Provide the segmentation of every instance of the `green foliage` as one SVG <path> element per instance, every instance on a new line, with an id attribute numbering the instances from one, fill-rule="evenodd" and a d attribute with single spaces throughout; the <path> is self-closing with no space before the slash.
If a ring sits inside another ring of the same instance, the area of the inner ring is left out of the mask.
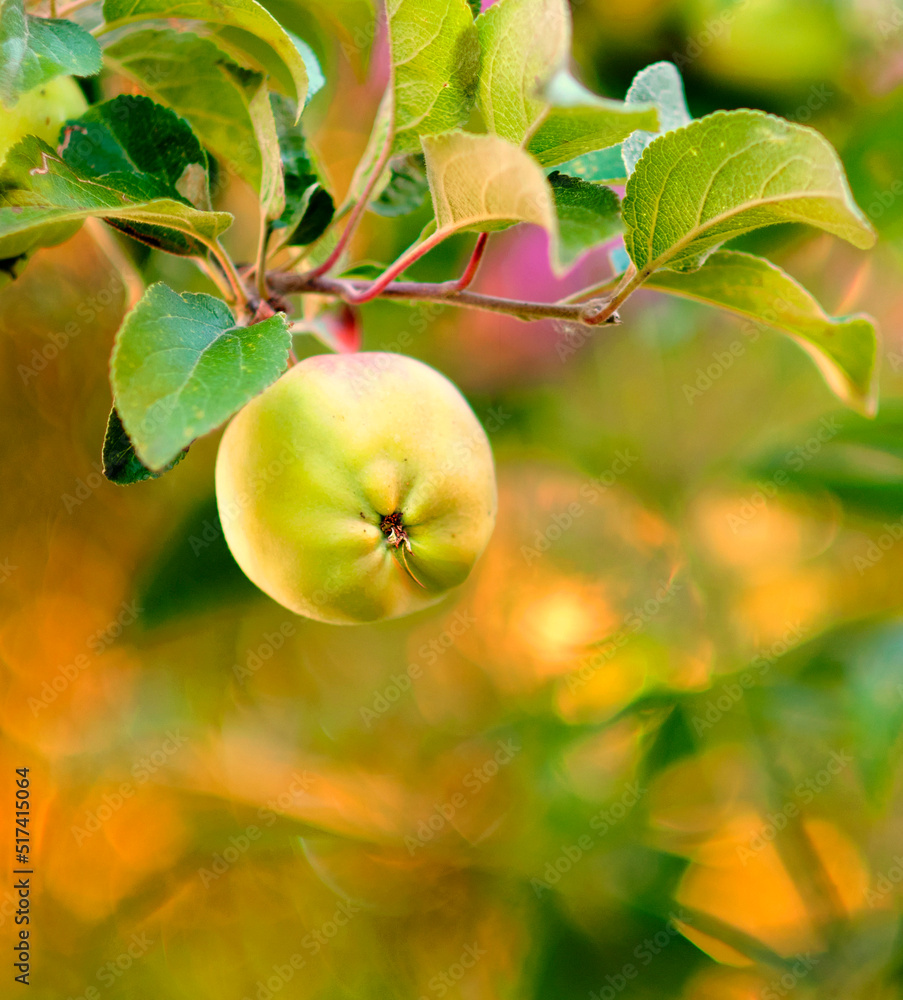
<path id="1" fill-rule="evenodd" d="M 166 18 L 209 22 L 220 26 L 215 38 L 227 49 L 239 52 L 258 69 L 270 75 L 275 86 L 302 105 L 306 99 L 308 79 L 303 57 L 288 34 L 264 8 L 253 0 L 233 0 L 227 5 L 210 0 L 104 0 L 103 15 L 106 23 L 104 30 L 108 31 L 142 20 Z"/>
<path id="2" fill-rule="evenodd" d="M 328 85 L 305 32 L 312 16 L 281 0 L 222 4 L 209 0 L 104 0 L 100 37 L 105 67 L 139 86 L 148 96 L 121 96 L 95 106 L 65 130 L 59 153 L 32 136 L 11 149 L 0 182 L 0 258 L 12 262 L 3 274 L 17 274 L 30 251 L 62 242 L 92 215 L 155 249 L 196 258 L 231 293 L 232 304 L 216 306 L 216 336 L 201 354 L 212 365 L 252 328 L 245 351 L 270 329 L 279 331 L 272 356 L 259 348 L 251 371 L 238 366 L 238 387 L 230 396 L 223 383 L 202 407 L 175 406 L 156 433 L 137 431 L 144 411 L 158 401 L 159 386 L 141 385 L 154 366 L 138 365 L 130 347 L 135 336 L 150 338 L 155 322 L 167 327 L 162 342 L 191 356 L 212 303 L 155 287 L 123 324 L 113 357 L 116 403 L 139 460 L 156 474 L 199 434 L 214 427 L 281 372 L 285 322 L 277 317 L 247 326 L 252 320 L 289 307 L 277 294 L 257 316 L 258 300 L 269 297 L 265 270 L 284 247 L 301 247 L 308 261 L 355 280 L 344 297 L 353 303 L 370 280 L 376 293 L 422 254 L 460 231 L 490 233 L 526 221 L 548 231 L 550 262 L 557 273 L 620 233 L 634 268 L 624 275 L 609 313 L 642 283 L 770 324 L 793 336 L 810 352 L 834 391 L 849 405 L 871 413 L 875 405 L 876 334 L 868 316 L 832 318 L 790 277 L 760 258 L 724 252 L 706 263 L 707 256 L 730 238 L 782 221 L 805 221 L 865 249 L 875 240 L 871 226 L 852 200 L 837 154 L 815 130 L 754 111 L 719 112 L 691 122 L 678 69 L 671 62 L 658 62 L 637 73 L 623 101 L 593 94 L 570 71 L 572 23 L 565 0 L 500 0 L 480 15 L 466 0 L 390 0 L 387 11 L 390 69 L 388 85 L 344 202 L 337 209 L 301 121 L 310 96 Z M 72 22 L 26 16 L 21 0 L 2 0 L 0 91 L 5 99 L 57 73 L 94 74 L 102 69 L 95 38 Z M 429 188 L 435 218 L 385 278 L 353 267 L 341 226 L 352 231 L 363 208 L 396 220 L 421 207 Z M 232 217 L 211 207 L 209 155 L 218 167 L 214 196 L 235 176 L 250 185 L 259 202 L 258 260 L 241 271 L 218 241 Z M 345 0 L 340 8 L 318 7 L 360 64 L 369 52 L 373 23 L 368 0 Z M 167 323 L 158 307 L 168 296 L 177 298 L 180 324 Z M 627 182 L 623 206 L 605 184 Z M 200 389 L 189 379 L 179 390 L 190 398 Z M 570 318 L 583 307 L 562 305 L 561 314 Z M 341 9 L 350 12 L 348 26 L 340 29 Z M 313 40 L 321 51 L 325 37 L 314 31 Z M 303 317 L 312 326 L 319 304 Z"/>
<path id="3" fill-rule="evenodd" d="M 554 166 L 588 152 L 616 144 L 636 129 L 655 127 L 658 119 L 653 107 L 627 108 L 623 103 L 599 98 L 577 83 L 566 69 L 570 48 L 570 22 L 566 7 L 561 0 L 500 0 L 477 19 L 483 64 L 479 88 L 479 102 L 488 130 L 518 145 L 523 143 L 543 166 Z"/>
<path id="4" fill-rule="evenodd" d="M 589 181 L 610 184 L 626 184 L 627 174 L 622 156 L 623 143 L 607 148 L 593 151 L 560 164 L 556 169 L 562 173 Z"/>
<path id="5" fill-rule="evenodd" d="M 60 75 L 94 76 L 101 71 L 101 52 L 97 41 L 84 29 L 69 20 L 36 17 L 25 13 L 24 0 L 0 0 L 0 102 L 9 105 L 15 104 L 19 94 L 39 86 Z"/>
<path id="6" fill-rule="evenodd" d="M 686 104 L 682 78 L 676 66 L 668 62 L 660 62 L 645 68 L 633 80 L 625 98 L 626 105 L 652 103 L 658 111 L 658 135 L 686 126 L 692 120 Z M 628 176 L 632 173 L 644 150 L 656 136 L 655 132 L 639 130 L 628 137 L 622 145 L 622 157 Z"/>
<path id="7" fill-rule="evenodd" d="M 549 178 L 554 197 L 559 232 L 558 255 L 560 265 L 566 268 L 571 265 L 585 252 L 617 235 L 622 230 L 618 198 L 610 188 L 553 171 Z"/>
<path id="8" fill-rule="evenodd" d="M 133 171 L 114 140 L 90 150 L 86 157 L 70 156 L 81 161 L 77 170 L 36 137 L 26 137 L 8 154 L 0 180 L 0 258 L 14 257 L 40 246 L 51 246 L 70 236 L 86 217 L 98 217 L 143 241 L 176 254 L 197 254 L 229 226 L 232 217 L 225 213 L 199 210 L 176 188 L 189 189 L 187 183 L 199 176 L 192 166 L 204 173 L 200 164 L 188 164 L 172 185 L 165 176 Z M 107 168 L 116 165 L 126 168 L 101 176 L 91 168 L 103 155 Z M 91 133 L 105 140 L 111 136 L 96 119 Z M 152 144 L 146 148 L 153 155 Z"/>
<path id="9" fill-rule="evenodd" d="M 516 144 L 522 143 L 547 108 L 541 92 L 557 70 L 565 64 L 570 51 L 570 24 L 564 0 L 500 0 L 476 19 L 482 53 L 482 70 L 479 83 L 479 104 L 488 130 Z"/>
<path id="10" fill-rule="evenodd" d="M 656 110 L 647 104 L 629 108 L 626 104 L 597 97 L 581 85 L 565 70 L 552 78 L 545 91 L 547 106 L 529 138 L 527 148 L 543 166 L 553 166 L 598 149 L 611 146 L 630 135 L 637 129 L 655 128 L 658 122 Z"/>
<path id="11" fill-rule="evenodd" d="M 803 493 L 827 493 L 841 502 L 851 518 L 899 519 L 903 503 L 903 411 L 898 403 L 884 404 L 873 420 L 843 413 L 831 438 L 804 462 L 794 462 L 792 481 L 794 488 Z M 759 456 L 747 465 L 749 476 L 767 480 L 788 469 L 787 458 L 793 452 L 785 447 L 776 447 Z M 797 437 L 805 441 L 816 429 L 805 428 Z"/>
<path id="12" fill-rule="evenodd" d="M 0 1 L 0 321 L 9 329 L 7 407 L 18 429 L 59 427 L 52 462 L 46 440 L 24 440 L 11 484 L 13 542 L 0 552 L 0 582 L 14 602 L 37 580 L 49 601 L 27 599 L 23 627 L 3 632 L 3 659 L 21 659 L 10 677 L 6 737 L 51 766 L 54 810 L 97 818 L 105 787 L 155 747 L 128 743 L 138 720 L 196 717 L 215 700 L 217 729 L 191 732 L 191 748 L 73 848 L 67 822 L 47 824 L 47 888 L 54 897 L 40 946 L 55 958 L 82 942 L 88 978 L 161 913 L 168 945 L 132 963 L 121 988 L 141 996 L 254 996 L 295 954 L 306 954 L 285 995 L 416 998 L 459 968 L 459 938 L 486 954 L 449 989 L 470 997 L 705 996 L 783 996 L 799 955 L 818 958 L 796 985 L 801 996 L 897 996 L 901 988 L 897 864 L 903 637 L 895 592 L 903 559 L 903 408 L 877 399 L 881 358 L 885 397 L 903 373 L 895 327 L 903 194 L 903 98 L 891 90 L 899 18 L 844 17 L 808 0 L 644 4 L 640 20 L 610 5 L 536 0 L 404 0 L 158 0 L 116 0 L 74 5 Z M 504 517 L 478 574 L 445 613 L 353 632 L 283 615 L 236 567 L 206 485 L 219 427 L 284 374 L 296 353 L 383 347 L 414 353 L 458 375 L 485 421 L 498 461 Z M 23 94 L 65 75 L 97 104 L 77 120 L 8 126 Z M 91 680 L 78 680 L 82 615 L 96 627 L 121 596 L 136 601 L 140 622 L 117 655 L 89 656 Z M 97 364 L 112 340 L 112 406 L 102 444 L 103 473 L 114 484 L 150 483 L 193 454 L 171 481 L 123 493 L 89 475 L 82 441 L 101 437 Z M 458 781 L 515 730 L 523 750 L 448 819 Z M 38 991 L 73 997 L 87 988 L 65 960 L 44 962 Z M 795 790 L 846 749 L 856 759 L 804 810 Z M 283 763 L 315 784 L 283 812 Z M 208 886 L 197 874 L 232 845 L 242 858 Z M 524 223 L 545 230 L 536 241 L 498 232 Z M 43 480 L 50 501 L 32 518 L 28 502 Z M 306 953 L 325 927 L 337 928 L 318 958 Z M 97 753 L 96 789 L 77 785 Z M 16 568 L 24 544 L 38 552 L 34 567 Z M 495 315 L 552 323 L 501 327 Z M 335 891 L 354 918 L 338 926 Z M 111 740 L 129 748 L 119 761 L 104 749 Z M 372 43 L 388 47 L 368 73 Z M 832 41 L 807 61 L 814 36 Z M 873 52 L 859 30 L 881 36 Z"/>
<path id="13" fill-rule="evenodd" d="M 114 405 L 109 416 L 102 449 L 103 471 L 106 478 L 119 485 L 129 485 L 156 478 L 172 468 L 185 456 L 187 449 L 180 451 L 176 458 L 158 471 L 150 470 L 138 457 Z"/>
<path id="14" fill-rule="evenodd" d="M 419 151 L 419 136 L 452 130 L 466 122 L 475 98 L 480 51 L 472 13 L 465 0 L 389 0 L 388 21 L 391 52 L 392 76 L 387 96 L 392 102 L 394 139 L 392 145 L 393 152 Z"/>
<path id="15" fill-rule="evenodd" d="M 263 173 L 263 164 L 251 109 L 253 97 L 265 84 L 261 74 L 243 69 L 233 62 L 210 39 L 171 29 L 156 30 L 146 29 L 126 34 L 104 49 L 104 56 L 110 67 L 136 82 L 155 100 L 173 109 L 187 121 L 200 141 L 226 165 L 259 192 Z"/>
<path id="16" fill-rule="evenodd" d="M 277 94 L 270 94 L 270 100 L 275 126 L 284 182 L 285 208 L 272 227 L 277 231 L 279 240 L 290 245 L 306 245 L 317 239 L 328 228 L 335 211 L 334 200 L 322 184 L 319 171 L 309 150 L 300 126 L 295 124 L 296 112 L 293 102 Z"/>
<path id="17" fill-rule="evenodd" d="M 393 158 L 389 164 L 389 178 L 379 197 L 371 201 L 369 205 L 370 210 L 386 217 L 397 217 L 415 211 L 423 204 L 429 189 L 423 156 L 408 155 Z"/>
<path id="18" fill-rule="evenodd" d="M 715 305 L 755 321 L 766 323 L 796 339 L 813 357 L 833 390 L 848 404 L 867 413 L 873 413 L 876 403 L 874 380 L 877 350 L 877 339 L 873 322 L 866 316 L 830 318 L 810 294 L 780 268 L 761 258 L 733 250 L 713 253 L 698 270 L 689 272 L 659 271 L 646 282 L 648 287 Z"/>
<path id="19" fill-rule="evenodd" d="M 111 376 L 115 405 L 138 458 L 151 470 L 160 471 L 197 437 L 214 428 L 275 381 L 287 365 L 291 339 L 282 315 L 247 327 L 236 327 L 231 312 L 221 300 L 208 295 L 189 293 L 179 295 L 160 282 L 150 287 L 118 332 L 111 361 Z"/>
<path id="20" fill-rule="evenodd" d="M 744 111 L 718 112 L 656 139 L 643 154 L 629 180 L 623 204 L 627 249 L 637 269 L 646 274 L 663 267 L 689 271 L 699 266 L 710 252 L 727 240 L 760 227 L 780 222 L 804 222 L 835 234 L 864 249 L 874 245 L 875 232 L 853 201 L 844 177 L 842 165 L 829 143 L 815 131 L 760 112 Z"/>
<path id="21" fill-rule="evenodd" d="M 551 192 L 541 169 L 531 157 L 516 146 L 497 136 L 479 135 L 462 132 L 453 132 L 422 139 L 438 234 L 448 235 L 460 231 L 489 231 L 503 229 L 518 222 L 534 222 L 554 234 L 557 229 Z"/>

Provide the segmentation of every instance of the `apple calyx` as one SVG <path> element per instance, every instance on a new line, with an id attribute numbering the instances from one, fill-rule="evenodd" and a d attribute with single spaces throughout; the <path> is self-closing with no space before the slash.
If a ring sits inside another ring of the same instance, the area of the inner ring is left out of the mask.
<path id="1" fill-rule="evenodd" d="M 391 513 L 382 517 L 379 525 L 389 544 L 397 549 L 399 546 L 404 545 L 408 552 L 412 551 L 411 544 L 404 526 L 402 513 L 398 509 Z"/>
<path id="2" fill-rule="evenodd" d="M 406 572 L 416 584 L 426 590 L 425 585 L 418 579 L 411 569 L 404 551 L 411 553 L 412 549 L 411 543 L 405 528 L 401 511 L 396 510 L 381 518 L 379 526 L 385 536 L 388 543 L 393 549 L 393 555 Z"/>

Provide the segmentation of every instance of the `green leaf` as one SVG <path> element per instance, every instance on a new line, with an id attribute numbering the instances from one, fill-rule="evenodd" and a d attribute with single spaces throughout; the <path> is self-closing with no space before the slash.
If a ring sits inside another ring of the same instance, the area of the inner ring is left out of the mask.
<path id="1" fill-rule="evenodd" d="M 159 471 L 155 472 L 147 468 L 138 457 L 114 405 L 109 416 L 103 445 L 102 458 L 104 476 L 109 480 L 119 485 L 129 485 L 156 478 L 173 468 L 187 454 L 187 448 L 180 451 L 174 460 Z"/>
<path id="2" fill-rule="evenodd" d="M 565 174 L 578 177 L 584 180 L 608 184 L 626 184 L 627 174 L 622 156 L 623 143 L 607 148 L 593 151 L 560 164 L 556 169 Z"/>
<path id="3" fill-rule="evenodd" d="M 465 0 L 390 0 L 387 6 L 391 67 L 389 84 L 378 109 L 366 150 L 355 171 L 343 207 L 347 207 L 361 196 L 385 153 L 420 152 L 420 136 L 449 131 L 467 122 L 475 100 L 480 58 L 479 42 L 471 11 Z M 374 186 L 371 196 L 376 197 L 391 180 L 390 170 L 386 166 Z"/>
<path id="4" fill-rule="evenodd" d="M 429 189 L 423 156 L 409 154 L 393 158 L 389 164 L 389 180 L 378 197 L 370 202 L 369 210 L 386 217 L 398 217 L 415 211 L 422 206 Z"/>
<path id="5" fill-rule="evenodd" d="M 122 95 L 110 101 L 91 107 L 73 126 L 63 152 L 64 162 L 83 178 L 96 178 L 134 200 L 168 198 L 209 213 L 210 203 L 207 157 L 187 122 L 170 110 L 143 96 Z M 135 225 L 133 218 L 124 223 L 111 214 L 107 219 L 111 225 L 146 243 L 171 253 L 194 255 L 203 253 L 206 243 L 185 239 L 181 228 L 168 236 L 155 225 L 150 228 Z"/>
<path id="6" fill-rule="evenodd" d="M 139 189 L 174 198 L 182 198 L 199 206 L 209 204 L 209 192 L 206 187 L 207 157 L 187 122 L 172 111 L 143 96 L 121 95 L 112 100 L 94 106 L 74 121 L 69 138 L 64 144 L 62 156 L 66 164 L 82 174 L 104 177 L 121 185 L 124 191 Z M 200 175 L 200 187 L 195 184 L 194 175 Z"/>
<path id="7" fill-rule="evenodd" d="M 528 149 L 543 166 L 554 166 L 591 151 L 617 144 L 637 128 L 656 128 L 659 120 L 653 107 L 628 108 L 624 103 L 600 98 L 581 86 L 567 70 L 570 51 L 571 27 L 569 11 L 564 0 L 500 0 L 477 18 L 483 65 L 479 87 L 479 103 L 488 130 Z"/>
<path id="8" fill-rule="evenodd" d="M 466 123 L 475 100 L 480 57 L 479 43 L 472 13 L 465 0 L 388 0 L 387 7 L 391 63 L 390 89 L 393 95 L 394 126 L 393 153 L 420 151 L 420 135 L 446 132 Z"/>
<path id="9" fill-rule="evenodd" d="M 664 61 L 648 66 L 635 76 L 626 96 L 625 103 L 629 105 L 650 103 L 657 108 L 659 121 L 658 135 L 684 126 L 692 120 L 687 106 L 681 74 L 673 63 Z M 653 131 L 639 130 L 625 140 L 622 147 L 622 157 L 628 176 L 632 173 L 643 152 L 657 134 Z"/>
<path id="10" fill-rule="evenodd" d="M 259 192 L 261 185 L 263 164 L 250 108 L 251 101 L 264 82 L 262 75 L 243 69 L 231 62 L 212 41 L 189 32 L 148 29 L 126 34 L 103 50 L 109 67 L 134 81 L 153 99 L 170 107 L 187 120 L 198 138 L 225 164 Z"/>
<path id="11" fill-rule="evenodd" d="M 252 0 L 230 0 L 229 4 L 215 0 L 104 0 L 103 15 L 106 22 L 104 32 L 141 20 L 154 19 L 179 19 L 207 22 L 223 26 L 216 36 L 226 44 L 242 51 L 253 63 L 272 76 L 274 84 L 285 93 L 294 98 L 301 109 L 306 99 L 308 80 L 303 58 L 287 33 L 264 7 Z"/>
<path id="12" fill-rule="evenodd" d="M 76 171 L 39 138 L 29 135 L 8 152 L 0 182 L 0 259 L 17 256 L 41 246 L 53 246 L 71 236 L 86 217 L 97 217 L 142 241 L 173 253 L 199 254 L 231 224 L 232 218 L 228 213 L 198 211 L 182 197 L 159 196 L 160 183 L 120 173 L 101 177 L 90 171 Z"/>
<path id="13" fill-rule="evenodd" d="M 843 238 L 862 249 L 872 246 L 877 236 L 851 197 L 838 156 L 826 139 L 814 130 L 756 111 L 717 112 L 655 139 L 645 150 L 627 184 L 622 210 L 626 230 L 625 245 L 637 269 L 646 275 L 663 266 L 677 270 L 695 270 L 716 247 L 731 238 L 760 227 L 782 222 L 805 222 Z"/>
<path id="14" fill-rule="evenodd" d="M 542 170 L 528 154 L 500 137 L 459 132 L 452 132 L 441 135 L 423 137 L 422 142 L 438 232 L 449 236 L 452 232 L 471 230 L 480 232 L 502 229 L 518 222 L 530 222 L 544 226 L 554 241 L 557 237 L 557 223 L 551 191 Z"/>
<path id="15" fill-rule="evenodd" d="M 262 173 L 259 191 L 259 198 L 265 219 L 270 223 L 280 218 L 286 207 L 285 186 L 281 157 L 279 139 L 269 94 L 265 87 L 261 87 L 254 96 L 250 104 L 250 110 L 258 147 L 262 158 Z"/>
<path id="16" fill-rule="evenodd" d="M 554 172 L 547 178 L 552 188 L 558 220 L 559 235 L 557 264 L 559 270 L 568 268 L 585 252 L 619 234 L 622 229 L 617 195 L 609 188 Z"/>
<path id="17" fill-rule="evenodd" d="M 80 26 L 68 20 L 34 17 L 25 13 L 24 0 L 0 0 L 0 100 L 10 106 L 16 103 L 19 95 L 45 83 L 60 75 L 93 76 L 100 72 L 102 61 L 100 48 L 96 40 Z"/>
<path id="18" fill-rule="evenodd" d="M 333 199 L 322 185 L 318 168 L 308 148 L 300 125 L 295 124 L 296 114 L 294 103 L 281 95 L 271 94 L 270 101 L 276 129 L 284 179 L 285 206 L 280 218 L 273 224 L 277 240 L 290 245 L 305 245 L 314 241 L 324 232 L 332 220 L 335 210 Z"/>
<path id="19" fill-rule="evenodd" d="M 543 166 L 554 166 L 593 151 L 609 147 L 625 139 L 638 129 L 658 128 L 657 110 L 651 105 L 629 106 L 625 103 L 597 97 L 580 84 L 564 69 L 553 77 L 543 94 L 548 104 L 527 142 L 527 149 Z"/>
<path id="20" fill-rule="evenodd" d="M 500 0 L 478 17 L 476 22 L 482 54 L 482 69 L 479 83 L 478 100 L 488 130 L 519 146 L 548 107 L 542 94 L 548 83 L 559 69 L 565 66 L 570 54 L 571 29 L 569 12 L 564 0 Z"/>
<path id="21" fill-rule="evenodd" d="M 151 470 L 160 471 L 196 438 L 215 428 L 278 378 L 287 366 L 290 338 L 284 317 L 280 314 L 250 327 L 236 327 L 231 312 L 221 300 L 205 294 L 186 293 L 181 296 L 160 282 L 149 287 L 138 304 L 126 317 L 117 334 L 111 360 L 111 378 L 115 404 L 138 458 Z"/>
<path id="22" fill-rule="evenodd" d="M 326 51 L 338 41 L 344 57 L 353 65 L 357 74 L 361 77 L 368 61 L 373 41 L 377 34 L 375 0 L 304 0 L 303 5 L 296 0 L 264 0 L 264 5 L 287 30 L 319 44 L 320 51 Z M 311 79 L 311 91 L 314 91 L 312 70 L 308 64 L 308 75 Z"/>
<path id="23" fill-rule="evenodd" d="M 721 251 L 712 255 L 701 268 L 692 272 L 661 271 L 650 277 L 644 286 L 720 307 L 758 322 L 765 323 L 793 337 L 813 358 L 831 388 L 845 403 L 866 414 L 874 414 L 876 406 L 876 379 L 877 338 L 873 321 L 867 316 L 830 317 L 804 288 L 778 267 L 761 258 L 734 251 Z"/>

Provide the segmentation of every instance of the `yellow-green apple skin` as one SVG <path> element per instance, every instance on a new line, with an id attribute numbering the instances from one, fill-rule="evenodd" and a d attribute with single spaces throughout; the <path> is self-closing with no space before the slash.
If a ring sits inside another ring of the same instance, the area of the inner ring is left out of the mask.
<path id="1" fill-rule="evenodd" d="M 241 569 L 261 590 L 295 613 L 329 623 L 364 623 L 401 616 L 432 605 L 465 580 L 490 539 L 496 517 L 497 493 L 491 448 L 479 421 L 458 389 L 435 369 L 407 356 L 376 352 L 313 356 L 296 365 L 234 417 L 221 440 L 216 463 L 216 496 L 225 538 Z"/>
<path id="2" fill-rule="evenodd" d="M 88 105 L 80 88 L 73 78 L 66 76 L 59 76 L 21 95 L 13 108 L 0 107 L 0 163 L 4 161 L 7 151 L 26 135 L 35 134 L 52 146 L 57 146 L 60 128 L 66 120 L 79 117 L 87 110 Z"/>

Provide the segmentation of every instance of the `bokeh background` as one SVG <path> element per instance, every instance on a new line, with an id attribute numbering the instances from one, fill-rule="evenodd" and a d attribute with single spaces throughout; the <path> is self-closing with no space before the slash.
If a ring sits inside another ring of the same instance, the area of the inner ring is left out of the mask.
<path id="1" fill-rule="evenodd" d="M 856 197 L 882 235 L 867 255 L 826 236 L 784 225 L 742 242 L 781 264 L 835 313 L 870 311 L 882 329 L 880 414 L 870 421 L 840 407 L 805 354 L 785 337 L 690 303 L 641 292 L 623 309 L 623 325 L 588 334 L 447 308 L 373 304 L 363 309 L 364 349 L 396 349 L 433 363 L 461 386 L 488 430 L 497 458 L 501 513 L 493 542 L 467 585 L 433 611 L 383 625 L 337 628 L 294 617 L 246 582 L 225 547 L 213 503 L 214 433 L 161 480 L 121 489 L 100 476 L 100 447 L 110 403 L 106 366 L 113 336 L 141 275 L 185 289 L 207 287 L 190 267 L 86 227 L 66 245 L 38 252 L 20 279 L 0 292 L 0 412 L 4 426 L 0 531 L 0 743 L 10 817 L 15 767 L 31 768 L 35 875 L 32 996 L 35 1000 L 349 998 L 500 1000 L 891 998 L 903 996 L 903 761 L 903 341 L 903 11 L 888 3 L 817 0 L 584 0 L 573 4 L 576 67 L 589 86 L 621 98 L 636 70 L 663 57 L 679 63 L 694 116 L 720 108 L 759 107 L 820 128 L 840 150 Z M 329 82 L 307 112 L 315 148 L 340 195 L 363 148 L 385 73 L 383 42 L 366 0 L 272 0 L 273 12 L 317 49 Z M 586 257 L 563 282 L 548 273 L 543 234 L 524 226 L 492 237 L 477 287 L 503 294 L 553 295 L 606 277 L 606 253 Z M 400 221 L 368 216 L 355 255 L 389 261 L 426 223 L 428 209 Z M 248 194 L 232 183 L 219 198 L 239 216 L 229 244 L 238 259 L 250 259 L 257 234 Z M 472 245 L 461 237 L 417 265 L 416 276 L 451 277 Z M 3 949 L 14 940 L 12 874 L 0 881 Z M 4 962 L 1 995 L 17 996 L 10 963 Z M 12 822 L 5 821 L 0 852 L 12 859 Z M 299 353 L 323 350 L 299 338 Z"/>

